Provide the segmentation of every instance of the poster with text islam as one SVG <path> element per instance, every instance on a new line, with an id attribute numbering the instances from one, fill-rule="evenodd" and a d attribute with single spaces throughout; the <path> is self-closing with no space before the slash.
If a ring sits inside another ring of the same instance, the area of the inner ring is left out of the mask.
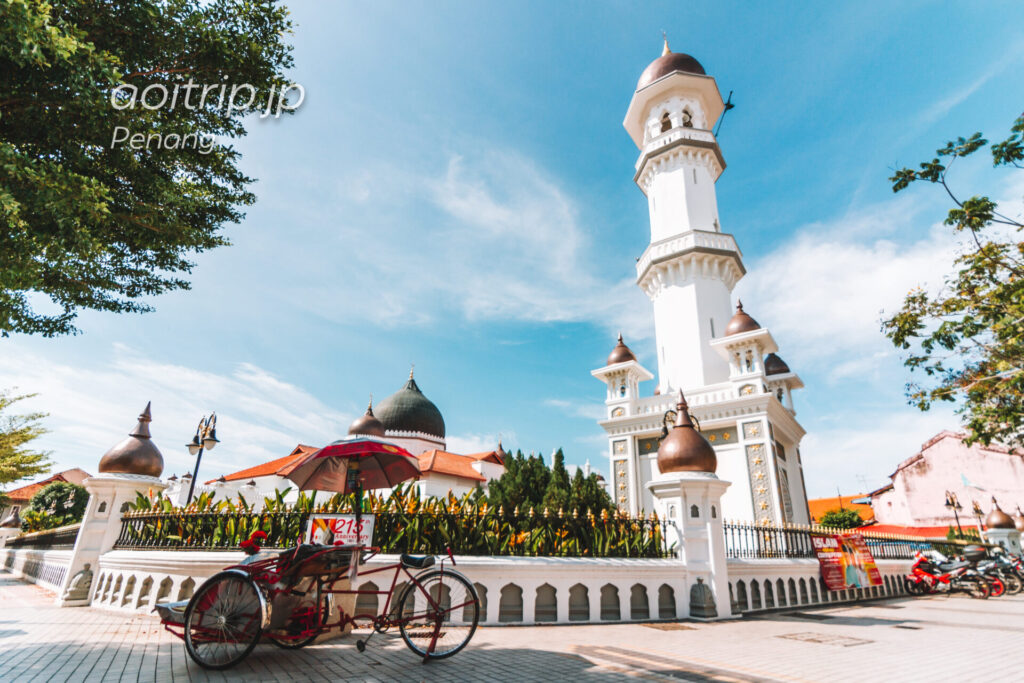
<path id="1" fill-rule="evenodd" d="M 883 581 L 874 561 L 873 556 L 860 534 L 840 535 L 831 535 L 813 534 L 811 538 L 821 569 L 822 578 L 829 590 L 840 590 L 881 585 Z"/>

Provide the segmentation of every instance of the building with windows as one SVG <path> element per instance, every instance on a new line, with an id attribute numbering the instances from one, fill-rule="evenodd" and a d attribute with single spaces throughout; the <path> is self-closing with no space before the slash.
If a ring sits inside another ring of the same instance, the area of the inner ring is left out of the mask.
<path id="1" fill-rule="evenodd" d="M 634 180 L 648 201 L 651 240 L 636 264 L 637 284 L 652 301 L 656 338 L 657 375 L 642 365 L 620 336 L 605 364 L 591 373 L 606 385 L 606 417 L 598 422 L 607 434 L 611 469 L 610 488 L 620 508 L 632 514 L 656 509 L 650 486 L 658 476 L 656 456 L 664 425 L 671 423 L 678 392 L 682 390 L 701 432 L 716 449 L 719 476 L 733 483 L 722 499 L 724 517 L 761 523 L 809 523 L 809 519 L 799 445 L 805 432 L 796 418 L 792 392 L 804 384 L 777 354 L 778 346 L 768 329 L 754 320 L 732 296 L 733 289 L 746 272 L 735 237 L 721 229 L 715 187 L 726 165 L 713 128 L 726 109 L 715 80 L 693 56 L 671 52 L 666 41 L 663 54 L 642 72 L 623 124 L 639 151 Z M 641 390 L 641 385 L 653 381 L 653 389 Z"/>

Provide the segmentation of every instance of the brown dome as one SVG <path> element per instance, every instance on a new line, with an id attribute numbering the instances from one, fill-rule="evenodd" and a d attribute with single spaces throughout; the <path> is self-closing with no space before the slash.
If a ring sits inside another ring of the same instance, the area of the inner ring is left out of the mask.
<path id="1" fill-rule="evenodd" d="M 1014 519 L 1000 509 L 994 496 L 992 499 L 993 508 L 985 518 L 984 523 L 986 528 L 991 529 L 1015 529 L 1015 524 Z"/>
<path id="2" fill-rule="evenodd" d="M 102 458 L 99 464 L 99 473 L 121 473 L 159 477 L 163 470 L 164 462 L 160 451 L 152 441 L 148 425 L 151 420 L 150 405 L 149 402 L 140 417 L 137 425 L 127 438 L 109 450 Z"/>
<path id="3" fill-rule="evenodd" d="M 666 39 L 662 55 L 647 66 L 640 76 L 636 89 L 639 90 L 668 74 L 675 72 L 681 72 L 700 75 L 706 75 L 705 71 L 701 64 L 692 56 L 682 53 L 671 53 Z"/>
<path id="4" fill-rule="evenodd" d="M 791 371 L 787 364 L 778 356 L 774 353 L 769 353 L 764 358 L 764 367 L 766 375 L 770 375 L 790 373 Z"/>
<path id="5" fill-rule="evenodd" d="M 714 449 L 706 439 L 697 432 L 690 417 L 687 404 L 680 389 L 675 424 L 660 444 L 657 454 L 657 462 L 660 473 L 679 472 L 700 472 L 715 473 L 717 466 L 717 459 Z"/>
<path id="6" fill-rule="evenodd" d="M 363 435 L 385 437 L 385 426 L 374 416 L 372 408 L 372 396 L 365 414 L 354 421 L 350 426 L 348 430 L 348 435 Z"/>
<path id="7" fill-rule="evenodd" d="M 1020 508 L 1018 505 L 1017 510 L 1017 515 L 1013 516 L 1015 527 L 1016 529 L 1024 534 L 1024 513 L 1022 513 Z"/>
<path id="8" fill-rule="evenodd" d="M 995 498 L 993 495 L 992 500 L 992 511 L 985 515 L 985 528 L 1016 528 L 1014 522 L 1014 518 L 1009 515 L 1005 512 L 999 509 L 999 504 L 995 502 Z"/>
<path id="9" fill-rule="evenodd" d="M 736 312 L 727 325 L 724 334 L 728 336 L 760 329 L 760 325 L 750 316 L 744 312 L 742 302 L 738 300 L 737 305 Z"/>
<path id="10" fill-rule="evenodd" d="M 637 360 L 632 351 L 625 345 L 621 334 L 619 334 L 617 344 L 607 358 L 606 365 L 611 365 L 624 362 Z"/>

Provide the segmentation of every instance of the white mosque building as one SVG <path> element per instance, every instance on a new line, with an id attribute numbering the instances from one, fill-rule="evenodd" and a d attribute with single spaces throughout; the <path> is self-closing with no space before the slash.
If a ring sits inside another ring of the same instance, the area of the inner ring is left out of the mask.
<path id="1" fill-rule="evenodd" d="M 722 500 L 724 518 L 767 523 L 810 523 L 799 446 L 805 431 L 796 419 L 791 392 L 804 384 L 779 356 L 773 335 L 732 301 L 732 291 L 746 271 L 734 236 L 721 230 L 714 187 L 726 164 L 712 129 L 726 108 L 715 81 L 692 56 L 671 52 L 666 41 L 663 54 L 642 72 L 623 124 L 640 151 L 633 179 L 647 198 L 650 216 L 650 243 L 636 263 L 637 284 L 653 302 L 658 376 L 640 364 L 620 336 L 605 365 L 591 374 L 606 384 L 606 417 L 598 422 L 608 436 L 612 494 L 620 508 L 632 514 L 657 509 L 649 486 L 659 475 L 656 458 L 663 427 L 682 390 L 702 433 L 716 450 L 719 477 L 732 483 Z M 640 384 L 655 379 L 653 394 L 641 395 Z"/>

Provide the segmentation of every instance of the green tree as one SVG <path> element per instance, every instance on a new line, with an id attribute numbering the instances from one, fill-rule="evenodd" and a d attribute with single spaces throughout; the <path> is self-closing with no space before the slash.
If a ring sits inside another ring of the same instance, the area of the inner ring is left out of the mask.
<path id="1" fill-rule="evenodd" d="M 819 523 L 821 526 L 844 529 L 858 528 L 864 524 L 859 512 L 853 509 L 844 508 L 830 510 L 824 513 Z"/>
<path id="2" fill-rule="evenodd" d="M 48 472 L 51 466 L 48 452 L 31 450 L 26 445 L 48 431 L 39 423 L 47 414 L 38 412 L 21 415 L 3 414 L 16 402 L 29 398 L 35 395 L 13 395 L 5 391 L 0 391 L 0 487 L 24 478 L 34 476 Z M 0 504 L 4 497 L 0 492 Z"/>
<path id="3" fill-rule="evenodd" d="M 542 456 L 524 456 L 520 449 L 514 457 L 506 458 L 505 471 L 502 476 L 488 484 L 489 493 L 488 498 L 492 507 L 503 506 L 509 513 L 518 507 L 524 514 L 531 507 L 540 508 L 550 477 L 550 471 L 545 464 Z"/>
<path id="4" fill-rule="evenodd" d="M 32 497 L 30 505 L 31 509 L 24 519 L 23 528 L 27 531 L 35 531 L 73 524 L 81 521 L 88 502 L 89 494 L 84 487 L 66 482 L 55 482 L 46 486 Z"/>
<path id="5" fill-rule="evenodd" d="M 240 208 L 256 200 L 246 188 L 253 181 L 237 168 L 239 153 L 229 141 L 246 134 L 242 119 L 261 110 L 287 85 L 283 73 L 293 62 L 285 38 L 291 27 L 285 7 L 269 0 L 138 0 L 126 4 L 97 0 L 0 0 L 0 264 L 0 335 L 16 332 L 51 336 L 78 332 L 73 324 L 79 309 L 142 313 L 152 309 L 140 298 L 190 286 L 183 275 L 191 272 L 190 256 L 228 243 L 221 226 L 242 220 Z M 146 137 L 145 150 L 113 139 L 122 131 Z M 40 295 L 56 306 L 56 313 L 34 308 Z M 192 85 L 219 87 L 211 93 L 178 89 Z M 146 109 L 134 95 L 141 97 L 149 86 Z"/>
<path id="6" fill-rule="evenodd" d="M 603 510 L 613 511 L 615 507 L 611 498 L 599 480 L 596 473 L 584 476 L 582 470 L 578 468 L 574 473 L 571 485 L 570 506 L 573 510 L 578 510 L 581 515 L 591 513 L 598 515 Z"/>
<path id="7" fill-rule="evenodd" d="M 571 489 L 571 484 L 568 472 L 565 467 L 563 450 L 560 448 L 554 453 L 549 480 L 540 506 L 547 509 L 553 513 L 559 510 L 566 510 L 570 509 Z"/>
<path id="8" fill-rule="evenodd" d="M 955 205 L 944 220 L 961 239 L 960 254 L 954 261 L 955 272 L 947 277 L 943 287 L 931 294 L 918 287 L 907 295 L 901 309 L 882 323 L 883 332 L 905 355 L 904 364 L 914 372 L 923 373 L 926 385 L 911 383 L 906 386 L 909 401 L 925 411 L 936 401 L 961 401 L 958 409 L 969 430 L 968 443 L 996 441 L 1018 446 L 1024 445 L 1024 242 L 1018 236 L 1024 224 L 998 211 L 998 204 L 985 195 L 960 199 L 947 182 L 949 170 L 957 159 L 970 156 L 989 144 L 979 132 L 968 138 L 961 137 L 938 150 L 935 159 L 920 164 L 920 169 L 900 168 L 891 178 L 894 192 L 902 191 L 912 183 L 922 181 L 940 185 Z M 1024 114 L 1013 123 L 1010 138 L 989 147 L 995 167 L 1024 168 Z"/>

